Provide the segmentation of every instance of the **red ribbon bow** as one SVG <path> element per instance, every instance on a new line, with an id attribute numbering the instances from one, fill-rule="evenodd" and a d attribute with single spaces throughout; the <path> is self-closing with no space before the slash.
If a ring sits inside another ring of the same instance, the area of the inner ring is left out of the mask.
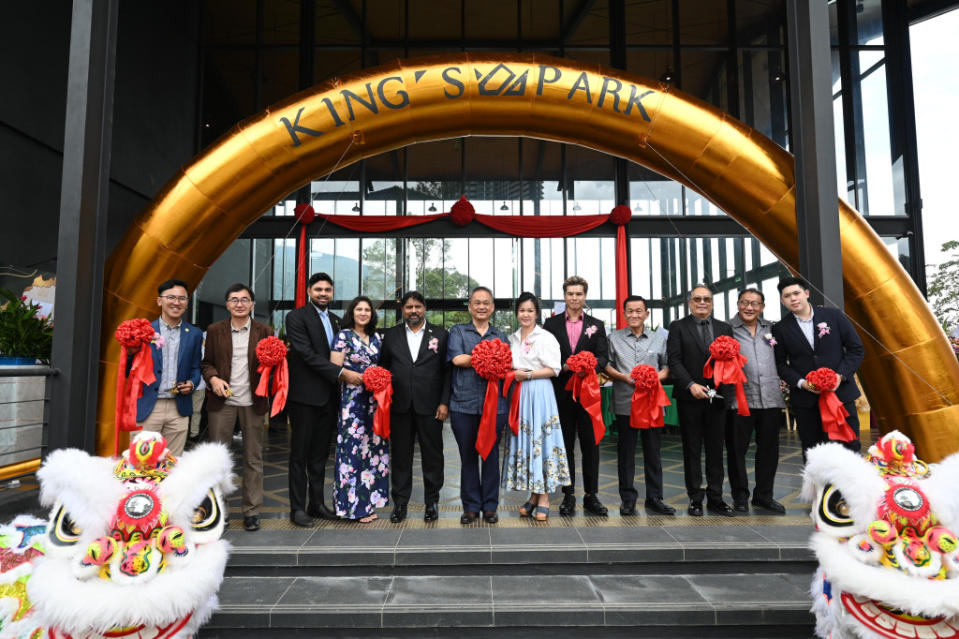
<path id="1" fill-rule="evenodd" d="M 648 365 L 637 365 L 631 372 L 630 378 L 634 380 L 635 386 L 631 399 L 630 426 L 637 429 L 645 429 L 664 426 L 664 416 L 662 408 L 671 404 L 661 384 L 657 370 L 653 367 Z"/>
<path id="2" fill-rule="evenodd" d="M 739 342 L 735 338 L 725 335 L 716 338 L 709 346 L 710 356 L 703 368 L 704 377 L 713 379 L 718 388 L 721 384 L 734 384 L 737 403 L 737 413 L 742 416 L 751 416 L 747 402 L 743 384 L 748 381 L 742 369 L 748 359 L 741 354 Z"/>
<path id="3" fill-rule="evenodd" d="M 482 377 L 488 381 L 487 385 L 475 448 L 485 461 L 497 440 L 496 423 L 499 391 L 498 384 L 499 380 L 505 380 L 512 371 L 512 355 L 509 345 L 498 339 L 480 341 L 473 349 L 471 353 L 471 360 L 474 370 Z"/>
<path id="4" fill-rule="evenodd" d="M 599 443 L 605 435 L 606 429 L 602 417 L 602 405 L 598 377 L 595 371 L 597 363 L 595 355 L 589 351 L 582 351 L 568 357 L 566 364 L 569 370 L 574 373 L 567 382 L 565 389 L 571 391 L 574 401 L 579 401 L 584 409 L 590 416 L 593 426 L 595 444 Z"/>
<path id="5" fill-rule="evenodd" d="M 823 430 L 830 440 L 847 442 L 853 441 L 857 438 L 855 433 L 848 424 L 845 419 L 849 414 L 833 390 L 838 384 L 838 376 L 836 372 L 826 366 L 808 373 L 805 377 L 806 381 L 820 391 L 818 400 Z"/>
<path id="6" fill-rule="evenodd" d="M 150 344 L 156 333 L 150 321 L 143 318 L 137 318 L 122 322 L 115 331 L 115 337 L 121 345 L 121 355 L 118 363 L 115 414 L 115 456 L 119 451 L 119 431 L 129 432 L 141 429 L 136 423 L 137 399 L 142 396 L 144 384 L 149 385 L 156 381 L 152 351 Z M 140 348 L 133 356 L 128 376 L 126 371 L 130 348 Z"/>
<path id="7" fill-rule="evenodd" d="M 390 411 L 393 394 L 391 371 L 379 366 L 370 366 L 362 374 L 364 386 L 372 393 L 377 405 L 373 418 L 373 433 L 384 440 L 389 439 L 390 435 Z"/>
<path id="8" fill-rule="evenodd" d="M 257 396 L 267 397 L 269 393 L 269 380 L 271 372 L 273 372 L 273 393 L 274 397 L 270 413 L 271 417 L 280 413 L 285 406 L 289 388 L 289 372 L 286 358 L 287 350 L 286 346 L 278 337 L 270 336 L 259 341 L 255 348 L 259 365 L 257 370 L 260 375 L 260 379 L 255 391 Z"/>

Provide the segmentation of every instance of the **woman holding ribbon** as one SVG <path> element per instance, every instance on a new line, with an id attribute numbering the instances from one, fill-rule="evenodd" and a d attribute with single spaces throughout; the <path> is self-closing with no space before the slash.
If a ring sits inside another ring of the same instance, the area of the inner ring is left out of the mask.
<path id="1" fill-rule="evenodd" d="M 549 494 L 562 486 L 570 485 L 570 475 L 554 391 L 549 379 L 559 374 L 561 366 L 560 346 L 555 337 L 536 323 L 541 313 L 539 300 L 532 293 L 524 292 L 516 300 L 515 307 L 520 329 L 509 336 L 515 378 L 518 388 L 514 389 L 510 417 L 511 434 L 503 468 L 503 487 L 518 491 L 530 491 L 530 497 L 520 510 L 521 516 L 545 521 L 549 514 Z"/>

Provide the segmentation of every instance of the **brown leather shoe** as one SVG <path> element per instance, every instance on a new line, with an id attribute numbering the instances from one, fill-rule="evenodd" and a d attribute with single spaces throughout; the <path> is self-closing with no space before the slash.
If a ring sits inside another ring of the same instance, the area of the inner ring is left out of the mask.
<path id="1" fill-rule="evenodd" d="M 471 524 L 477 521 L 479 517 L 479 514 L 475 512 L 464 512 L 460 519 L 460 523 L 466 525 Z"/>
<path id="2" fill-rule="evenodd" d="M 498 515 L 496 511 L 485 511 L 483 514 L 483 518 L 486 523 L 491 524 L 495 524 L 499 521 Z"/>

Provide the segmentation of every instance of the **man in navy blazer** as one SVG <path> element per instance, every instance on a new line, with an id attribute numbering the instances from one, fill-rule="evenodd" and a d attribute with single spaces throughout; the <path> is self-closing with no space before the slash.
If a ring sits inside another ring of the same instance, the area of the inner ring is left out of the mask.
<path id="1" fill-rule="evenodd" d="M 150 345 L 154 364 L 155 381 L 149 385 L 144 384 L 142 394 L 137 403 L 137 423 L 145 430 L 158 432 L 166 439 L 168 448 L 173 455 L 178 456 L 182 454 L 187 439 L 190 417 L 193 413 L 192 392 L 200 382 L 201 366 L 202 330 L 182 319 L 189 302 L 187 284 L 181 280 L 171 279 L 158 286 L 157 303 L 160 309 L 160 318 L 151 323 L 161 338 Z"/>
<path id="2" fill-rule="evenodd" d="M 808 449 L 829 439 L 823 430 L 818 403 L 820 390 L 809 386 L 805 379 L 806 373 L 827 366 L 839 375 L 839 385 L 833 390 L 850 415 L 845 419 L 857 436 L 856 440 L 842 444 L 858 453 L 860 449 L 858 417 L 854 401 L 861 395 L 853 378 L 864 357 L 864 346 L 848 317 L 838 309 L 810 305 L 808 287 L 801 278 L 789 277 L 781 280 L 777 286 L 783 304 L 789 312 L 771 329 L 776 343 L 774 348 L 779 377 L 791 386 L 790 401 L 794 410 L 804 458 Z"/>

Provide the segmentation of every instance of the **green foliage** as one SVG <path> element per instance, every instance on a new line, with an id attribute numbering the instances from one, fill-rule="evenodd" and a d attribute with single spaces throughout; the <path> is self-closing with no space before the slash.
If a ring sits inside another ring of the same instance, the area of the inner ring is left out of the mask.
<path id="1" fill-rule="evenodd" d="M 928 280 L 927 294 L 928 300 L 938 320 L 947 334 L 959 326 L 959 241 L 948 241 L 943 244 L 941 250 L 946 259 L 941 263 L 935 266 Z"/>
<path id="2" fill-rule="evenodd" d="M 39 305 L 29 304 L 8 290 L 0 289 L 0 299 L 8 300 L 0 309 L 0 354 L 10 357 L 21 357 L 41 360 L 45 363 L 49 363 L 52 347 L 53 324 L 49 319 L 38 315 Z"/>

